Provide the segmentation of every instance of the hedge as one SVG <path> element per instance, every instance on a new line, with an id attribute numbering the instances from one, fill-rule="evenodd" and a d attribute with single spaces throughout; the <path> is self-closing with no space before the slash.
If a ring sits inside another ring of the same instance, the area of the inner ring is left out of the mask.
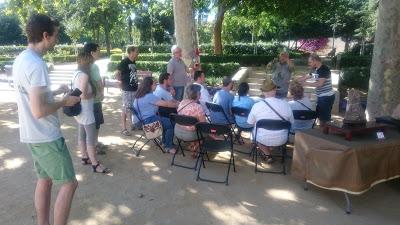
<path id="1" fill-rule="evenodd" d="M 343 87 L 348 88 L 354 88 L 364 90 L 368 90 L 369 84 L 370 72 L 370 68 L 368 67 L 349 67 L 343 69 L 340 75 L 340 85 Z"/>
<path id="2" fill-rule="evenodd" d="M 238 63 L 242 66 L 264 65 L 271 61 L 271 60 L 277 56 L 261 55 L 201 55 L 200 60 L 202 64 L 207 63 Z M 167 62 L 171 59 L 171 55 L 167 53 L 158 53 L 154 54 L 139 54 L 137 62 L 144 61 L 162 61 Z M 119 61 L 123 58 L 121 54 L 114 54 L 110 56 L 110 61 Z"/>
<path id="3" fill-rule="evenodd" d="M 340 68 L 357 67 L 371 67 L 372 57 L 373 56 L 359 56 L 346 54 L 342 54 L 340 57 L 340 62 L 339 66 Z M 338 58 L 336 56 L 336 63 Z"/>
<path id="4" fill-rule="evenodd" d="M 203 71 L 205 71 L 207 77 L 217 77 L 230 76 L 234 74 L 240 67 L 241 66 L 237 63 L 203 63 L 202 66 Z M 167 66 L 167 62 L 165 61 L 156 61 L 152 62 L 146 61 L 138 61 L 137 64 L 137 68 L 140 70 L 149 70 L 155 72 L 161 73 L 162 72 L 166 72 Z M 115 71 L 120 61 L 111 61 L 108 65 L 108 71 Z"/>
<path id="5" fill-rule="evenodd" d="M 250 43 L 238 43 L 234 44 L 223 44 L 223 54 L 231 55 L 240 54 L 254 54 L 254 45 Z M 262 43 L 257 45 L 257 55 L 278 55 L 280 51 L 285 47 L 277 43 Z M 164 45 L 157 45 L 153 46 L 153 53 L 170 53 L 172 45 L 168 45 L 162 44 Z M 207 54 L 214 54 L 214 49 L 213 51 L 214 46 L 211 44 L 201 44 L 200 47 L 201 52 Z M 139 45 L 138 47 L 140 53 L 151 53 L 151 45 Z"/>
<path id="6" fill-rule="evenodd" d="M 0 61 L 12 61 L 16 58 L 15 57 L 1 56 L 0 57 Z"/>

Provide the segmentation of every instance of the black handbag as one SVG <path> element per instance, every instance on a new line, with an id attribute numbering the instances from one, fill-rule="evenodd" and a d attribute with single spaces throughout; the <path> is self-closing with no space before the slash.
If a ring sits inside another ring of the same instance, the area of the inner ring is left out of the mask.
<path id="1" fill-rule="evenodd" d="M 71 117 L 77 116 L 81 113 L 82 109 L 81 103 L 79 100 L 79 102 L 72 106 L 63 106 L 63 113 L 68 116 Z M 78 97 L 83 93 L 77 88 L 72 91 L 72 84 L 75 80 L 79 72 L 77 72 L 72 82 L 71 83 L 71 91 L 69 95 Z"/>

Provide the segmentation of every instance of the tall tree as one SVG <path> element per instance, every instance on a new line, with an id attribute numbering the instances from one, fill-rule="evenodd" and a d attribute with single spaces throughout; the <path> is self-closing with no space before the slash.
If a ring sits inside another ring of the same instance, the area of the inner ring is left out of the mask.
<path id="1" fill-rule="evenodd" d="M 175 33 L 177 45 L 182 48 L 183 52 L 183 59 L 187 65 L 191 64 L 191 63 L 195 56 L 194 50 L 197 46 L 196 45 L 194 21 L 192 0 L 173 0 L 174 19 L 175 29 Z"/>
<path id="2" fill-rule="evenodd" d="M 400 94 L 400 53 L 399 49 L 400 43 L 400 28 L 399 24 L 400 18 L 400 5 L 397 0 L 380 0 L 379 3 L 377 25 L 377 30 L 375 36 L 375 40 L 370 77 L 367 106 L 367 114 L 369 119 L 372 120 L 378 116 L 391 114 L 396 105 L 399 104 Z"/>

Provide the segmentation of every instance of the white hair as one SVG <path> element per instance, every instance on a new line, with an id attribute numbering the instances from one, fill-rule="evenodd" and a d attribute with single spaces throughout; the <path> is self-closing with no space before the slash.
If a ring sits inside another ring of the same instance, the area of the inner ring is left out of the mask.
<path id="1" fill-rule="evenodd" d="M 181 48 L 176 45 L 173 45 L 171 48 L 171 53 L 174 54 L 175 52 L 176 51 Z"/>

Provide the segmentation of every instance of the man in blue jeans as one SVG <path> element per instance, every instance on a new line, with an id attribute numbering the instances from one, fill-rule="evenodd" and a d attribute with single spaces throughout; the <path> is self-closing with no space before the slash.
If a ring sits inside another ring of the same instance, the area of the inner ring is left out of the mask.
<path id="1" fill-rule="evenodd" d="M 323 64 L 320 57 L 316 54 L 311 54 L 308 60 L 308 63 L 311 68 L 315 70 L 314 72 L 304 76 L 298 79 L 299 81 L 303 82 L 308 79 L 314 78 L 316 82 L 314 83 L 307 83 L 307 86 L 316 87 L 316 93 L 318 98 L 317 103 L 316 109 L 321 128 L 324 128 L 325 124 L 331 120 L 331 113 L 332 107 L 334 103 L 335 97 L 335 93 L 332 87 L 331 74 L 329 67 Z"/>
<path id="2" fill-rule="evenodd" d="M 182 59 L 182 49 L 174 44 L 171 49 L 172 57 L 169 61 L 167 67 L 167 73 L 169 73 L 172 79 L 172 85 L 175 91 L 175 97 L 174 95 L 175 100 L 180 101 L 182 101 L 184 93 L 184 89 L 189 79 L 188 74 L 189 71 L 187 66 L 185 64 Z"/>
<path id="3" fill-rule="evenodd" d="M 174 129 L 175 124 L 173 124 L 169 118 L 170 113 L 177 113 L 177 109 L 175 108 L 163 107 L 159 106 L 159 110 L 158 110 L 163 128 L 162 143 L 166 149 L 174 149 L 173 143 Z M 173 97 L 174 93 L 174 89 L 171 87 L 172 79 L 169 73 L 162 73 L 159 77 L 159 84 L 156 88 L 153 94 L 158 97 L 165 101 L 175 101 Z"/>

